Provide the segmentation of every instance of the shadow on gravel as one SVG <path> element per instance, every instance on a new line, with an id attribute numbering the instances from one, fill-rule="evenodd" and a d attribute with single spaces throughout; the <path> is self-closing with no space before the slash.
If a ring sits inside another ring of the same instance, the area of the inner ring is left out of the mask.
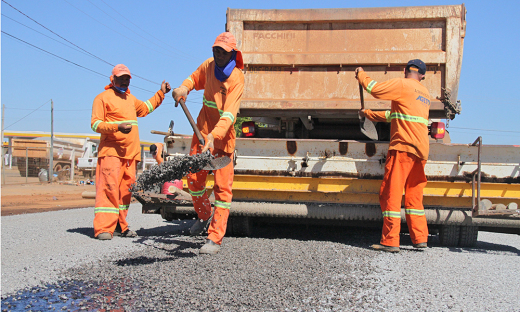
<path id="1" fill-rule="evenodd" d="M 520 251 L 518 248 L 506 245 L 492 243 L 484 242 L 477 242 L 475 247 L 468 248 L 454 247 L 449 248 L 450 251 L 460 253 L 464 252 L 473 253 L 489 254 L 493 254 L 496 252 L 502 252 L 511 253 L 511 256 L 520 256 Z M 503 255 L 505 254 L 500 254 Z"/>
<path id="2" fill-rule="evenodd" d="M 162 237 L 152 236 L 138 236 L 134 243 L 146 245 L 155 249 L 159 249 L 165 253 L 166 257 L 153 257 L 141 256 L 133 258 L 127 258 L 116 261 L 114 263 L 119 266 L 134 266 L 145 265 L 160 262 L 169 262 L 181 258 L 190 258 L 198 256 L 197 250 L 202 246 L 203 242 L 202 239 L 200 242 L 188 241 L 180 239 L 178 235 L 170 235 Z"/>
<path id="3" fill-rule="evenodd" d="M 140 236 L 154 236 L 177 235 L 181 235 L 186 234 L 190 227 L 185 222 L 182 221 L 178 222 L 173 222 L 169 225 L 153 228 L 146 229 L 142 228 L 135 232 Z M 85 235 L 92 238 L 94 237 L 93 233 L 94 231 L 92 227 L 84 227 L 82 228 L 75 228 L 66 230 L 69 233 L 76 233 Z"/>
<path id="4" fill-rule="evenodd" d="M 190 225 L 194 222 L 188 223 L 182 223 L 180 223 L 184 221 L 179 221 L 175 222 L 171 222 L 167 225 L 158 227 L 145 229 L 143 227 L 135 232 L 140 236 L 155 236 L 178 235 L 183 235 L 189 232 Z"/>
<path id="5" fill-rule="evenodd" d="M 67 232 L 70 233 L 76 233 L 85 235 L 92 238 L 94 237 L 94 231 L 92 227 L 83 227 L 85 228 L 80 228 L 68 229 Z"/>

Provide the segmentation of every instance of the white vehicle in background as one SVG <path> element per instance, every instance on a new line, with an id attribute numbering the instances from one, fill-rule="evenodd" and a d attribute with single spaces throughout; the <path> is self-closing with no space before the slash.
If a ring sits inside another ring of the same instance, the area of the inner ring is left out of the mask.
<path id="1" fill-rule="evenodd" d="M 91 178 L 95 177 L 96 168 L 97 162 L 97 144 L 91 141 L 87 138 L 83 146 L 83 154 L 78 160 L 77 166 L 79 170 L 85 178 Z"/>

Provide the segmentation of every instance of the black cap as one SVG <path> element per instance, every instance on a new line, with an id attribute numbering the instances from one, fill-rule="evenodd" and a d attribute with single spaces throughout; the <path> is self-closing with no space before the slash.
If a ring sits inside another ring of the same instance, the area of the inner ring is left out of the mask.
<path id="1" fill-rule="evenodd" d="M 419 59 L 413 59 L 415 60 L 411 60 L 408 62 L 406 67 L 407 69 L 413 66 L 417 68 L 419 73 L 423 75 L 427 74 L 426 73 L 426 66 L 424 62 Z"/>
<path id="2" fill-rule="evenodd" d="M 155 154 L 157 149 L 157 146 L 154 144 L 152 144 L 149 149 L 152 154 Z"/>

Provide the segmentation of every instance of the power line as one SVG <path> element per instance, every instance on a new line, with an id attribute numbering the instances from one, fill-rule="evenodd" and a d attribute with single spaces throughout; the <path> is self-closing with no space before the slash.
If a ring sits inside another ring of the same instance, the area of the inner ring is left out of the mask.
<path id="1" fill-rule="evenodd" d="M 168 49 L 166 49 L 147 38 L 141 35 L 128 27 L 106 12 L 91 1 L 87 0 L 87 1 L 113 20 L 133 33 L 147 41 L 159 47 L 168 51 Z M 102 2 L 117 13 L 122 16 L 122 15 L 107 4 L 108 3 Z M 170 51 L 185 57 L 185 54 L 180 54 L 176 52 L 172 51 Z M 133 22 L 132 25 L 136 26 Z M 160 41 L 162 40 L 156 39 Z M 193 57 L 190 58 L 194 59 Z"/>
<path id="2" fill-rule="evenodd" d="M 92 56 L 80 50 L 70 46 L 51 37 L 28 26 L 18 21 L 17 21 L 10 17 L 2 13 L 1 15 L 6 18 L 7 18 L 19 24 L 36 32 L 48 38 L 69 48 L 84 54 L 87 55 Z"/>
<path id="3" fill-rule="evenodd" d="M 166 43 L 161 41 L 162 40 L 149 33 L 127 18 L 123 15 L 117 10 L 112 7 L 107 3 L 103 0 L 100 1 L 110 8 L 115 12 L 118 14 L 127 21 L 142 31 L 149 36 L 166 45 L 177 51 L 178 51 L 184 55 L 185 55 L 191 58 L 192 59 L 196 59 L 193 57 L 191 57 L 191 55 L 184 53 L 180 50 Z"/>
<path id="4" fill-rule="evenodd" d="M 112 66 L 116 66 L 102 59 L 87 51 L 73 43 L 48 28 L 35 20 L 13 6 L 4 0 L 1 1 L 5 3 L 8 5 L 18 12 L 31 20 L 47 30 L 65 41 L 74 46 L 85 52 L 103 62 Z"/>
<path id="5" fill-rule="evenodd" d="M 10 125 L 4 128 L 5 129 L 6 129 L 12 126 L 25 118 L 35 112 L 43 106 L 51 101 L 52 100 L 48 100 L 48 101 L 44 103 L 37 108 L 35 109 L 31 112 L 18 120 Z"/>
<path id="6" fill-rule="evenodd" d="M 516 135 L 499 134 L 489 133 L 484 134 L 486 135 L 482 135 L 483 137 L 488 136 L 503 137 L 507 137 L 520 138 L 520 136 Z M 475 133 L 473 132 L 458 131 L 456 132 L 450 132 L 450 135 L 459 134 L 470 134 L 475 135 Z"/>
<path id="7" fill-rule="evenodd" d="M 520 131 L 513 131 L 503 130 L 485 129 L 472 128 L 458 127 L 453 127 L 451 126 L 447 129 L 458 129 L 473 130 L 484 131 L 501 132 L 516 133 L 520 133 Z"/>
<path id="8" fill-rule="evenodd" d="M 173 56 L 170 54 L 166 54 L 161 51 L 159 51 L 155 49 L 153 49 L 149 46 L 143 44 L 113 29 L 101 22 L 96 19 L 77 7 L 70 3 L 69 1 L 65 0 L 63 0 L 73 7 L 98 23 L 102 25 L 111 30 L 117 34 L 132 41 L 149 49 L 156 51 L 156 52 L 164 54 L 168 56 Z M 5 0 L 1 0 L 3 1 Z"/>
<path id="9" fill-rule="evenodd" d="M 75 44 L 43 25 L 26 14 L 16 8 L 4 0 L 1 1 L 5 3 L 21 14 L 28 18 L 42 27 L 60 38 L 72 45 L 83 51 L 93 57 L 105 63 L 114 67 L 115 65 L 91 53 Z M 157 82 L 156 82 L 134 74 L 134 76 L 144 80 L 152 83 L 157 84 Z M 71 5 L 77 9 L 76 7 L 71 4 Z M 82 12 L 85 14 L 87 13 Z M 68 3 L 66 0 L 65 1 Z"/>
<path id="10" fill-rule="evenodd" d="M 21 39 L 9 34 L 2 30 L 1 32 L 9 36 L 26 44 L 44 52 L 56 57 L 79 67 L 87 70 L 97 74 L 106 78 L 110 77 L 93 70 L 66 59 L 50 52 L 36 46 Z M 156 92 L 152 91 L 136 86 L 132 86 L 132 88 L 140 89 L 141 90 L 152 93 Z"/>
<path id="11" fill-rule="evenodd" d="M 85 67 L 73 62 L 66 59 L 50 52 L 36 46 L 27 42 L 8 33 L 2 30 L 1 32 L 9 36 L 26 44 L 44 52 L 56 57 L 60 59 L 70 63 L 79 67 L 87 70 L 102 76 L 106 78 L 107 76 L 98 72 Z"/>

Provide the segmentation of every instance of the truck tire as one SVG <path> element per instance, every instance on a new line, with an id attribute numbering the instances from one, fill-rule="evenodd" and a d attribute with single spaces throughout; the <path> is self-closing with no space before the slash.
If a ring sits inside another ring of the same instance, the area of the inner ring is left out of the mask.
<path id="1" fill-rule="evenodd" d="M 459 247 L 474 247 L 476 244 L 478 240 L 478 227 L 476 226 L 461 226 L 460 229 Z"/>
<path id="2" fill-rule="evenodd" d="M 439 235 L 440 243 L 443 246 L 451 247 L 460 245 L 459 244 L 460 230 L 460 226 L 454 225 L 442 225 L 439 231 Z"/>
<path id="3" fill-rule="evenodd" d="M 239 216 L 235 216 L 233 217 L 229 216 L 226 231 L 226 236 L 241 237 L 247 237 L 251 235 L 251 224 L 250 219 L 249 217 Z"/>

